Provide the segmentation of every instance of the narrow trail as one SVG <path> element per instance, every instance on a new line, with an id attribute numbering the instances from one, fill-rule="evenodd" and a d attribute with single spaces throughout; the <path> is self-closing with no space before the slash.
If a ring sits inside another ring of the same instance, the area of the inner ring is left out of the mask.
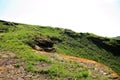
<path id="1" fill-rule="evenodd" d="M 103 70 L 109 70 L 111 73 L 109 75 L 115 78 L 119 78 L 119 80 L 120 80 L 120 78 L 112 69 L 107 66 L 105 66 L 105 65 L 92 60 L 84 59 L 86 58 L 81 58 L 70 56 L 65 55 L 61 54 L 56 54 L 59 56 L 65 59 L 66 60 L 70 60 L 79 62 L 83 63 L 87 65 L 93 65 L 99 68 L 102 67 L 105 69 Z"/>
<path id="2" fill-rule="evenodd" d="M 62 54 L 56 53 L 52 53 L 37 51 L 35 51 L 35 53 L 44 54 L 50 55 L 53 54 L 57 57 L 62 58 L 66 60 L 74 61 L 82 63 L 85 65 L 89 66 L 93 65 L 95 68 L 95 70 L 99 70 L 98 71 L 103 73 L 103 75 L 106 75 L 111 77 L 117 80 L 120 80 L 120 76 L 118 76 L 116 72 L 113 71 L 110 67 L 106 66 L 105 65 L 92 60 L 87 59 L 83 58 L 78 57 L 80 58 L 76 57 L 70 56 Z M 103 72 L 105 71 L 110 71 L 110 73 L 108 74 Z"/>

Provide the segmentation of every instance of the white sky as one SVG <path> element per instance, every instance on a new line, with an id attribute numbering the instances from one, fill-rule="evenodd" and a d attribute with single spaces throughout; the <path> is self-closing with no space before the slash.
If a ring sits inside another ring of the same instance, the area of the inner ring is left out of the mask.
<path id="1" fill-rule="evenodd" d="M 103 36 L 111 37 L 116 36 L 120 36 L 120 7 L 118 1 L 119 0 L 5 0 L 10 2 L 5 4 L 8 4 L 6 5 L 4 10 L 1 10 L 2 14 L 0 14 L 0 19 L 11 21 L 26 23 L 31 24 L 41 25 L 46 26 L 59 27 L 71 29 L 77 32 L 88 32 Z"/>

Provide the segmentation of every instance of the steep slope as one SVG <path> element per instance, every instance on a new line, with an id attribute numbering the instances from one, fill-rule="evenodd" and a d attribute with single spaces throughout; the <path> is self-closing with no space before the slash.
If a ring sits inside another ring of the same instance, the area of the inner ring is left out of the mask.
<path id="1" fill-rule="evenodd" d="M 36 70 L 34 66 L 36 62 L 43 61 L 49 63 L 49 59 L 46 57 L 40 56 L 36 54 L 32 54 L 34 53 L 33 49 L 35 49 L 39 51 L 47 51 L 60 53 L 73 56 L 86 58 L 89 59 L 94 60 L 98 62 L 102 63 L 110 67 L 116 72 L 120 75 L 120 67 L 119 69 L 120 63 L 120 40 L 118 39 L 106 38 L 94 35 L 95 34 L 87 33 L 77 33 L 67 29 L 55 28 L 39 26 L 22 24 L 10 22 L 2 21 L 0 21 L 0 53 L 3 54 L 11 52 L 9 53 L 14 53 L 16 54 L 15 58 L 20 59 L 25 62 L 26 66 L 28 66 L 24 68 L 29 71 L 34 71 Z M 44 71 L 43 72 L 44 74 Z"/>

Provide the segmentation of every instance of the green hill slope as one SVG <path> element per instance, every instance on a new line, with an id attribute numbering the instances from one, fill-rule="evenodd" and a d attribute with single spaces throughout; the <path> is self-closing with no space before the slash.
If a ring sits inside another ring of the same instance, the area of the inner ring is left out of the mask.
<path id="1" fill-rule="evenodd" d="M 114 38 L 120 39 L 120 36 L 118 36 Z"/>
<path id="2" fill-rule="evenodd" d="M 67 29 L 58 28 L 54 28 L 47 26 L 46 27 L 40 26 L 31 25 L 21 24 L 10 22 L 2 21 L 1 19 L 0 24 L 0 53 L 2 54 L 11 52 L 16 53 L 15 59 L 16 58 L 17 58 L 21 59 L 27 63 L 26 71 L 27 70 L 35 71 L 33 66 L 34 64 L 34 62 L 43 61 L 49 63 L 49 60 L 45 57 L 38 56 L 37 54 L 33 54 L 33 49 L 45 51 L 55 52 L 73 56 L 86 58 L 89 59 L 102 63 L 110 67 L 116 72 L 120 75 L 120 41 L 119 39 L 115 39 L 102 37 L 89 33 L 77 33 Z M 43 71 L 43 73 L 47 73 L 47 71 Z M 60 72 L 61 74 L 64 72 Z M 71 76 L 73 75 L 71 74 L 70 74 Z M 86 72 L 85 74 L 87 74 Z M 52 75 L 52 72 L 51 73 Z"/>

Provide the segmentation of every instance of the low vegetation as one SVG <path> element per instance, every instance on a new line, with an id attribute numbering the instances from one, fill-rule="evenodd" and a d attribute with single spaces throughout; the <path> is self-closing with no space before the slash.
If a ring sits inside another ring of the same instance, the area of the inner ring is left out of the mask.
<path id="1" fill-rule="evenodd" d="M 55 52 L 73 56 L 86 58 L 89 59 L 94 60 L 98 62 L 102 63 L 110 67 L 116 72 L 120 75 L 120 53 L 120 41 L 119 39 L 115 39 L 102 37 L 89 33 L 77 33 L 72 31 L 68 29 L 57 28 L 38 26 L 22 24 L 10 22 L 2 21 L 0 21 L 0 54 L 9 53 L 7 52 L 12 52 L 16 54 L 15 58 L 18 58 L 23 60 L 26 64 L 25 69 L 28 71 L 39 72 L 37 73 L 45 74 L 56 80 L 59 79 L 63 80 L 66 78 L 72 80 L 79 80 L 79 78 L 87 80 L 93 80 L 91 79 L 90 78 L 90 74 L 88 70 L 77 63 L 73 62 L 70 63 L 70 62 L 67 63 L 66 61 L 60 62 L 56 61 L 52 62 L 49 58 L 50 57 L 42 55 L 36 54 L 34 53 L 33 48 L 33 44 L 35 48 L 35 44 L 36 45 L 39 47 L 38 43 L 36 42 L 35 38 L 39 38 L 39 39 L 44 41 L 47 40 L 51 41 L 51 43 L 54 43 L 54 51 L 51 52 Z M 40 70 L 38 71 L 36 67 L 33 65 L 35 65 L 40 62 L 44 62 L 48 64 L 52 64 L 51 66 L 46 69 Z M 47 50 L 51 47 L 49 46 L 42 46 L 43 50 L 47 49 Z M 18 67 L 21 65 L 17 64 L 14 66 Z M 81 68 L 76 68 L 78 67 L 83 67 Z"/>

